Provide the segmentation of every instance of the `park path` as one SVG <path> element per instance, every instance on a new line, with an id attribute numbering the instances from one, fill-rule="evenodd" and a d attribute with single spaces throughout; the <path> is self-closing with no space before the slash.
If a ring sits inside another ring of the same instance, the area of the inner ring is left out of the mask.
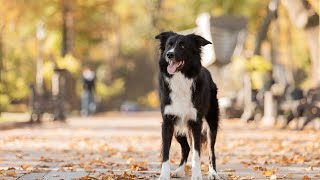
<path id="1" fill-rule="evenodd" d="M 159 113 L 137 113 L 129 114 L 111 113 L 87 118 L 73 117 L 68 119 L 67 123 L 60 123 L 46 122 L 41 125 L 35 125 L 0 131 L 0 179 L 17 179 L 21 180 L 36 179 L 135 179 L 155 179 L 159 176 L 160 164 L 160 131 L 161 121 Z M 263 129 L 254 124 L 247 125 L 236 120 L 222 120 L 216 147 L 218 174 L 224 179 L 244 180 L 249 179 L 320 179 L 320 133 L 312 130 L 299 131 L 272 129 Z M 179 154 L 180 148 L 174 139 L 171 154 L 171 169 L 176 168 L 179 161 Z M 204 176 L 208 168 L 207 163 L 207 153 L 203 151 L 203 163 L 202 168 Z M 187 175 L 186 179 L 190 179 L 190 164 L 187 168 Z"/>

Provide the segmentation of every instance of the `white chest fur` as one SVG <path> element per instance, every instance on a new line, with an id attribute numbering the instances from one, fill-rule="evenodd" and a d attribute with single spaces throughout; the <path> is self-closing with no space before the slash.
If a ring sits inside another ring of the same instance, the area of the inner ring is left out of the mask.
<path id="1" fill-rule="evenodd" d="M 171 104 L 166 106 L 165 105 L 164 113 L 177 116 L 179 119 L 177 126 L 180 126 L 179 129 L 184 128 L 186 128 L 182 126 L 185 126 L 187 121 L 192 120 L 196 120 L 197 116 L 197 111 L 194 107 L 192 101 L 192 93 L 193 79 L 189 79 L 185 77 L 182 73 L 178 72 L 179 73 L 174 74 L 171 79 L 167 78 L 166 80 L 168 83 L 171 90 L 170 96 L 171 100 Z"/>

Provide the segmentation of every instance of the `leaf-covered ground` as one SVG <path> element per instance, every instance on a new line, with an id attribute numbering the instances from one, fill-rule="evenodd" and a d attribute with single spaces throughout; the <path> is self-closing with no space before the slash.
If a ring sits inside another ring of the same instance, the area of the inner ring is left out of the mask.
<path id="1" fill-rule="evenodd" d="M 160 149 L 161 145 L 160 134 L 161 119 L 158 113 L 142 113 L 138 114 L 110 114 L 87 118 L 70 118 L 66 124 L 47 122 L 41 125 L 35 125 L 18 129 L 4 130 L 0 131 L 0 179 L 135 179 L 157 179 L 160 169 Z M 218 172 L 222 179 L 301 179 L 305 180 L 312 179 L 320 179 L 320 132 L 309 130 L 301 131 L 270 129 L 262 129 L 253 124 L 249 125 L 242 123 L 238 120 L 222 120 L 216 147 L 217 164 Z M 180 157 L 180 147 L 174 139 L 171 154 L 171 169 L 176 168 Z M 207 162 L 207 153 L 205 150 L 202 154 L 204 180 L 208 169 Z M 186 169 L 188 176 L 184 179 L 190 179 L 190 162 Z"/>

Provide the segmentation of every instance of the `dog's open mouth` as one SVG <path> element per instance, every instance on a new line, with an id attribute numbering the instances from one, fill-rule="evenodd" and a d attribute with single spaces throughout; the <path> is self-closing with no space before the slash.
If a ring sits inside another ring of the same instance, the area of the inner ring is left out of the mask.
<path id="1" fill-rule="evenodd" d="M 167 67 L 167 71 L 169 74 L 173 74 L 182 68 L 184 64 L 184 61 L 174 61 L 170 60 L 169 63 L 169 65 Z"/>

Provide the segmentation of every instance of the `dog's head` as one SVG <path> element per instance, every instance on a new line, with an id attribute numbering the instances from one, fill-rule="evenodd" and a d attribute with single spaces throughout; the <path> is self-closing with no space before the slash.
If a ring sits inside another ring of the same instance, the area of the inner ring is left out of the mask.
<path id="1" fill-rule="evenodd" d="M 188 69 L 194 66 L 194 65 L 201 66 L 201 60 L 200 56 L 201 52 L 201 47 L 212 43 L 200 36 L 193 34 L 186 35 L 182 35 L 172 32 L 163 32 L 158 35 L 155 38 L 160 40 L 161 59 L 164 59 L 167 64 L 167 71 L 169 74 L 173 74 L 184 69 Z"/>

